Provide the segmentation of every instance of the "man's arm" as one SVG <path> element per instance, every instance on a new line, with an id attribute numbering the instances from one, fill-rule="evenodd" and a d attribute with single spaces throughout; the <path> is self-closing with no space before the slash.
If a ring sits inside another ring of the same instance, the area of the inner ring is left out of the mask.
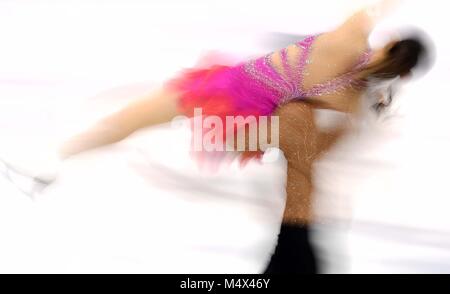
<path id="1" fill-rule="evenodd" d="M 316 155 L 315 159 L 318 159 L 336 145 L 337 142 L 345 135 L 348 130 L 348 126 L 344 123 L 341 125 L 337 126 L 333 129 L 328 131 L 319 131 L 317 137 L 317 148 Z"/>

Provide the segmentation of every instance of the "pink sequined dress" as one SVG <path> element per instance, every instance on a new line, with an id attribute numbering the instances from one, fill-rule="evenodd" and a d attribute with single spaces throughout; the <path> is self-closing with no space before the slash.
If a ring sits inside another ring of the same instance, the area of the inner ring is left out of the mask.
<path id="1" fill-rule="evenodd" d="M 253 116 L 258 117 L 271 115 L 279 105 L 290 101 L 307 97 L 315 97 L 335 92 L 350 85 L 357 70 L 365 66 L 368 62 L 370 53 L 366 52 L 352 70 L 345 74 L 322 84 L 318 84 L 306 90 L 302 85 L 303 78 L 306 74 L 305 69 L 310 60 L 309 58 L 312 46 L 317 36 L 311 36 L 295 44 L 299 53 L 295 61 L 289 59 L 287 47 L 278 52 L 281 59 L 282 70 L 277 69 L 273 63 L 273 53 L 267 55 L 260 58 L 232 66 L 216 65 L 206 69 L 194 69 L 184 72 L 178 77 L 168 82 L 168 86 L 180 93 L 179 105 L 181 112 L 187 115 L 192 115 L 195 108 L 201 108 L 203 116 L 219 116 L 224 122 L 227 116 Z M 224 133 L 230 133 L 229 129 Z"/>
<path id="2" fill-rule="evenodd" d="M 233 66 L 213 66 L 207 69 L 190 69 L 168 83 L 169 87 L 173 87 L 181 93 L 179 105 L 183 113 L 191 113 L 193 108 L 201 107 L 205 115 L 219 115 L 223 114 L 231 116 L 244 115 L 271 115 L 278 105 L 296 99 L 301 99 L 305 97 L 315 97 L 335 92 L 339 89 L 347 87 L 351 82 L 356 70 L 368 63 L 370 53 L 366 52 L 352 71 L 322 84 L 318 84 L 307 90 L 302 87 L 302 80 L 305 74 L 305 68 L 308 63 L 311 48 L 317 36 L 311 36 L 293 45 L 301 48 L 297 62 L 288 62 L 287 48 L 280 50 L 284 75 L 282 74 L 272 65 L 271 54 L 243 63 Z"/>

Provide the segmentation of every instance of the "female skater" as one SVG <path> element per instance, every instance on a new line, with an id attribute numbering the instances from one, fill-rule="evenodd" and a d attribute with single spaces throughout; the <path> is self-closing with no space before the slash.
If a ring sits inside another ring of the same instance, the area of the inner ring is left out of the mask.
<path id="1" fill-rule="evenodd" d="M 417 62 L 417 49 L 420 44 L 412 39 L 393 42 L 378 50 L 370 52 L 368 42 L 368 38 L 377 21 L 392 6 L 393 0 L 384 0 L 375 5 L 355 14 L 333 31 L 309 37 L 298 43 L 258 59 L 231 66 L 218 65 L 205 69 L 197 69 L 186 72 L 165 84 L 161 89 L 151 95 L 131 104 L 122 110 L 104 119 L 91 129 L 67 141 L 60 150 L 61 157 L 66 158 L 87 150 L 120 141 L 139 129 L 150 126 L 167 122 L 179 115 L 193 116 L 196 108 L 201 109 L 203 116 L 217 116 L 224 120 L 226 116 L 250 116 L 259 117 L 272 115 L 278 106 L 293 100 L 308 100 L 317 107 L 351 113 L 357 111 L 361 94 L 366 90 L 369 80 L 387 80 L 408 75 Z M 236 130 L 224 129 L 223 135 L 226 137 Z"/>

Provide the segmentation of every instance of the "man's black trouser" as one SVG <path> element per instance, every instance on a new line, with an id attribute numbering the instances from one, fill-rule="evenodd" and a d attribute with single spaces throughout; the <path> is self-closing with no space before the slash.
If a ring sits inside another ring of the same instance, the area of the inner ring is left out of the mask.
<path id="1" fill-rule="evenodd" d="M 278 244 L 267 268 L 263 274 L 318 274 L 318 269 L 317 262 L 314 249 L 310 241 L 310 233 L 307 225 L 298 225 L 282 224 L 278 239 Z"/>

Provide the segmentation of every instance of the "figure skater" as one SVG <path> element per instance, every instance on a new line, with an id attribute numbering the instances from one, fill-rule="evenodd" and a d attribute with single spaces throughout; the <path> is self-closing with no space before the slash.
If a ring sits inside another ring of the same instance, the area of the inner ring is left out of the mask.
<path id="1" fill-rule="evenodd" d="M 280 119 L 280 140 L 280 147 L 287 162 L 286 198 L 285 206 L 276 247 L 263 274 L 316 274 L 321 272 L 321 267 L 314 247 L 310 237 L 310 226 L 314 222 L 312 206 L 314 189 L 313 182 L 313 165 L 325 153 L 345 134 L 348 127 L 346 122 L 336 125 L 332 130 L 322 131 L 316 125 L 314 104 L 299 100 L 280 106 L 275 113 Z M 377 102 L 378 111 L 387 104 L 383 106 Z"/>
<path id="2" fill-rule="evenodd" d="M 369 85 L 368 81 L 385 81 L 407 76 L 418 61 L 417 51 L 422 47 L 419 42 L 411 39 L 401 40 L 389 43 L 383 48 L 373 51 L 369 49 L 368 38 L 376 23 L 389 9 L 394 1 L 385 0 L 355 14 L 333 31 L 311 36 L 288 47 L 257 59 L 231 66 L 225 65 L 217 65 L 202 69 L 192 69 L 169 81 L 156 92 L 133 103 L 104 119 L 91 129 L 72 138 L 65 142 L 60 150 L 61 158 L 66 158 L 84 151 L 120 141 L 139 129 L 167 122 L 179 115 L 194 116 L 194 109 L 201 109 L 203 116 L 217 116 L 223 119 L 227 116 L 252 116 L 256 117 L 271 116 L 279 106 L 294 100 L 308 100 L 317 107 L 352 113 L 358 109 L 361 95 Z M 226 129 L 223 136 L 227 137 L 233 130 Z"/>
<path id="3" fill-rule="evenodd" d="M 287 163 L 286 200 L 282 221 L 275 250 L 264 272 L 266 274 L 313 274 L 321 272 L 321 265 L 310 237 L 310 226 L 314 221 L 312 208 L 314 189 L 313 169 L 314 163 L 333 147 L 336 143 L 346 132 L 348 128 L 347 122 L 335 125 L 331 130 L 322 131 L 316 124 L 315 111 L 317 107 L 312 100 L 297 100 L 282 105 L 277 108 L 275 115 L 279 117 L 279 148 L 282 150 Z M 393 99 L 393 92 L 392 87 L 377 87 L 367 95 L 373 96 L 372 104 L 365 104 L 372 110 L 379 114 L 389 107 Z M 416 57 L 423 57 L 425 52 L 423 47 L 417 46 L 417 51 L 411 57 L 414 64 Z"/>

